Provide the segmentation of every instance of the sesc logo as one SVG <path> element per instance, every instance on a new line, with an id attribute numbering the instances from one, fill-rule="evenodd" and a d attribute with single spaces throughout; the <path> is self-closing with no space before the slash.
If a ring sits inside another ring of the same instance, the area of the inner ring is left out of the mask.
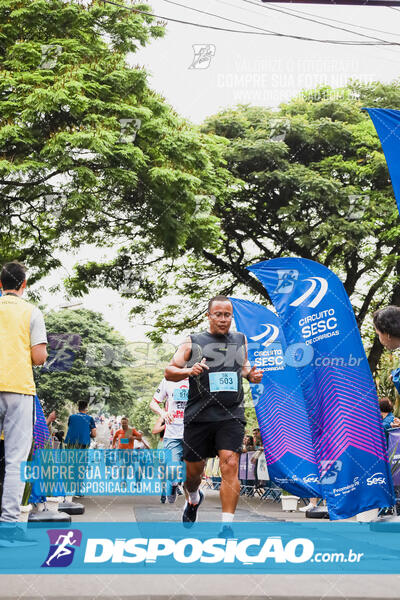
<path id="1" fill-rule="evenodd" d="M 50 546 L 48 554 L 44 562 L 40 567 L 66 567 L 71 564 L 75 553 L 75 548 L 80 546 L 82 539 L 82 532 L 79 530 L 70 530 L 54 529 L 47 531 L 50 542 Z"/>
<path id="2" fill-rule="evenodd" d="M 381 485 L 386 484 L 386 479 L 383 473 L 379 472 L 378 472 L 367 478 L 367 484 L 368 486 L 377 485 Z"/>
<path id="3" fill-rule="evenodd" d="M 279 329 L 277 326 L 270 324 L 261 324 L 266 327 L 265 331 L 258 335 L 250 338 L 252 341 L 258 342 L 264 338 L 270 336 L 261 344 L 266 347 L 273 343 L 277 338 L 279 334 Z"/>
<path id="4" fill-rule="evenodd" d="M 315 308 L 320 302 L 324 297 L 328 289 L 328 283 L 326 279 L 319 277 L 311 277 L 306 279 L 302 281 L 310 282 L 310 286 L 300 297 L 293 301 L 290 305 L 295 307 L 299 306 L 307 300 L 314 292 L 319 284 L 320 288 L 318 292 L 313 299 L 308 305 L 309 308 Z"/>

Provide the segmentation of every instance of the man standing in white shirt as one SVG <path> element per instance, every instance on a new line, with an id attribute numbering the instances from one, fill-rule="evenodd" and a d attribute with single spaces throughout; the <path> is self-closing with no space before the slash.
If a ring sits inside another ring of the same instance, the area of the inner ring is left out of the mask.
<path id="1" fill-rule="evenodd" d="M 177 382 L 168 381 L 164 378 L 157 389 L 150 404 L 151 409 L 165 420 L 164 448 L 170 450 L 172 455 L 172 463 L 183 462 L 183 428 L 184 412 L 188 398 L 189 384 L 189 379 L 187 378 Z M 167 497 L 169 503 L 175 503 L 179 482 L 173 481 L 171 493 Z M 166 408 L 161 408 L 163 404 Z"/>

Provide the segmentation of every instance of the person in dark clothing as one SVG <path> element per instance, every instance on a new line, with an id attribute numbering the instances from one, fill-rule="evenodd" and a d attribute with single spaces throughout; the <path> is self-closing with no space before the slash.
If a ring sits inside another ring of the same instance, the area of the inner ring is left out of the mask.
<path id="1" fill-rule="evenodd" d="M 230 332 L 233 314 L 233 305 L 226 296 L 216 296 L 209 301 L 207 314 L 209 323 L 208 331 L 190 335 L 178 349 L 165 372 L 165 378 L 169 381 L 180 381 L 189 376 L 189 394 L 184 416 L 184 457 L 186 465 L 186 477 L 185 486 L 189 495 L 182 518 L 187 527 L 197 519 L 197 510 L 203 499 L 203 492 L 199 489 L 206 458 L 219 455 L 222 480 L 220 490 L 223 523 L 233 520 L 240 490 L 238 475 L 239 456 L 242 446 L 245 422 L 242 377 L 246 377 L 252 383 L 259 383 L 262 378 L 262 371 L 249 365 L 247 354 L 247 340 L 244 334 L 237 332 Z"/>

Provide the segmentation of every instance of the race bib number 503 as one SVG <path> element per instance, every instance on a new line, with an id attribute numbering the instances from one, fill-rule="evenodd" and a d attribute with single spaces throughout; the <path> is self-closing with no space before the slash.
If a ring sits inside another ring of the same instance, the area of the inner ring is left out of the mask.
<path id="1" fill-rule="evenodd" d="M 236 372 L 230 372 L 218 372 L 210 373 L 209 376 L 210 392 L 233 391 L 238 391 L 238 377 Z"/>

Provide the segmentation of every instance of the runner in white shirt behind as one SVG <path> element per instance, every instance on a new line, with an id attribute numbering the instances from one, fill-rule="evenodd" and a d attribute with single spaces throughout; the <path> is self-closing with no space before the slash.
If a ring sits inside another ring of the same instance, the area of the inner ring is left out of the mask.
<path id="1" fill-rule="evenodd" d="M 164 378 L 157 389 L 150 404 L 151 409 L 165 420 L 164 448 L 170 450 L 172 455 L 172 460 L 174 463 L 183 462 L 183 446 L 184 412 L 188 398 L 189 384 L 189 378 L 176 382 L 168 381 Z M 171 493 L 167 497 L 169 503 L 175 503 L 178 487 L 181 482 L 173 481 Z M 165 409 L 161 406 L 164 405 Z"/>

